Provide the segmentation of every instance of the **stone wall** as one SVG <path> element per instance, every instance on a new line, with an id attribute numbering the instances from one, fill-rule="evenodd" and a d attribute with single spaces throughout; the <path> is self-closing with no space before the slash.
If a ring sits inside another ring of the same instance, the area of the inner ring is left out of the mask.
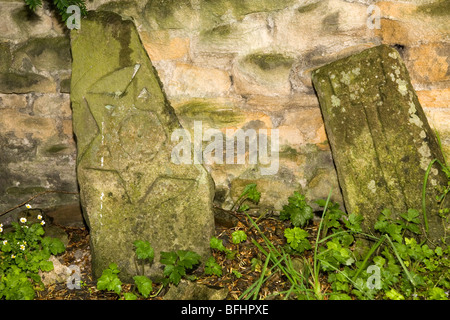
<path id="1" fill-rule="evenodd" d="M 215 164 L 207 166 L 216 184 L 216 201 L 226 208 L 247 183 L 256 181 L 263 193 L 262 203 L 280 209 L 294 189 L 305 193 L 308 199 L 325 198 L 332 186 L 334 200 L 342 201 L 318 102 L 310 78 L 311 70 L 342 57 L 382 43 L 395 46 L 405 61 L 414 86 L 431 125 L 439 132 L 446 155 L 450 158 L 450 44 L 449 1 L 361 1 L 328 0 L 322 1 L 288 0 L 173 0 L 117 1 L 94 0 L 87 2 L 88 9 L 114 11 L 135 21 L 142 41 L 163 83 L 167 96 L 185 128 L 192 131 L 195 121 L 202 121 L 203 130 L 210 128 L 218 129 L 225 133 L 227 129 L 278 129 L 280 146 L 278 173 L 274 175 L 261 175 L 257 165 Z M 77 191 L 75 168 L 76 149 L 72 133 L 69 97 L 71 59 L 68 32 L 46 5 L 34 14 L 29 13 L 21 0 L 0 0 L 0 180 L 0 213 L 40 191 L 49 190 Z M 36 205 L 47 206 L 67 205 L 77 201 L 77 195 L 53 194 L 35 200 Z M 381 11 L 380 28 L 369 28 L 377 21 L 368 19 L 375 13 L 367 11 L 372 3 Z"/>

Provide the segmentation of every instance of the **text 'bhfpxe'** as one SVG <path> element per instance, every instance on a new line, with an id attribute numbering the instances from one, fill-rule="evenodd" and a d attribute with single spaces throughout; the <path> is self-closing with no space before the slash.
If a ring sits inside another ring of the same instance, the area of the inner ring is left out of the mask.
<path id="1" fill-rule="evenodd" d="M 228 315 L 269 315 L 268 305 L 252 305 L 254 304 L 244 305 L 237 304 L 229 305 L 225 305 L 225 310 L 214 307 L 191 306 L 189 303 L 187 307 L 182 307 L 181 312 L 182 315 L 207 315 L 211 318 L 215 312 L 220 313 L 224 313 Z"/>

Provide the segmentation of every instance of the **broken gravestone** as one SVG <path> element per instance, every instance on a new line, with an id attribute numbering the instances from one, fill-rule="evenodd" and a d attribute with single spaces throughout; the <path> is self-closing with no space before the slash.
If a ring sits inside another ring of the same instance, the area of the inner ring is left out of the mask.
<path id="1" fill-rule="evenodd" d="M 137 240 L 149 241 L 155 252 L 155 260 L 151 267 L 146 267 L 146 276 L 157 277 L 161 272 L 159 257 L 161 251 L 190 250 L 198 253 L 204 258 L 210 254 L 209 242 L 214 232 L 214 217 L 212 209 L 213 183 L 207 171 L 200 165 L 181 165 L 171 162 L 171 155 L 174 144 L 171 140 L 171 133 L 180 127 L 177 117 L 167 100 L 156 72 L 140 40 L 132 20 L 123 20 L 118 14 L 107 12 L 89 12 L 80 29 L 71 32 L 71 45 L 73 58 L 71 88 L 71 99 L 73 111 L 73 126 L 77 141 L 77 173 L 83 210 L 90 232 L 93 274 L 97 279 L 112 261 L 119 266 L 121 279 L 128 280 L 137 273 L 133 242 Z"/>
<path id="2" fill-rule="evenodd" d="M 373 230 L 374 223 L 383 209 L 390 209 L 393 214 L 397 216 L 412 208 L 422 211 L 422 189 L 426 171 L 431 161 L 436 158 L 443 162 L 443 157 L 436 138 L 428 123 L 411 83 L 405 66 L 396 50 L 385 45 L 381 45 L 329 64 L 313 71 L 312 78 L 318 97 L 347 212 L 361 214 L 365 217 L 363 224 L 365 231 Z M 427 217 L 429 229 L 429 240 L 438 241 L 443 236 L 445 227 L 438 213 L 438 206 L 435 200 L 437 185 L 447 185 L 446 175 L 436 167 L 432 167 L 428 181 L 426 192 Z"/>

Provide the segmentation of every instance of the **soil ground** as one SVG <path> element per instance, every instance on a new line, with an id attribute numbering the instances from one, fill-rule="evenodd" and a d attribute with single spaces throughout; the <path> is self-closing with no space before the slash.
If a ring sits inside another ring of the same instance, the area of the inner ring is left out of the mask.
<path id="1" fill-rule="evenodd" d="M 223 273 L 221 277 L 204 275 L 203 268 L 196 269 L 191 275 L 197 283 L 203 284 L 217 288 L 227 288 L 228 292 L 227 300 L 237 300 L 247 288 L 260 278 L 262 265 L 266 258 L 252 242 L 252 238 L 263 245 L 264 241 L 257 230 L 251 224 L 248 218 L 242 214 L 238 214 L 238 224 L 231 228 L 216 226 L 216 237 L 222 240 L 225 247 L 236 252 L 235 256 L 231 259 L 221 252 L 214 250 L 212 253 L 218 264 L 222 266 Z M 70 238 L 65 253 L 57 257 L 65 266 L 76 265 L 80 267 L 82 284 L 80 289 L 69 289 L 65 283 L 60 283 L 49 285 L 42 291 L 38 291 L 36 300 L 116 300 L 120 298 L 113 292 L 99 291 L 96 287 L 96 282 L 91 275 L 91 260 L 89 244 L 89 231 L 85 228 L 64 228 Z M 258 220 L 257 225 L 267 238 L 276 246 L 285 244 L 284 229 L 290 227 L 290 224 L 272 216 L 268 216 Z M 271 276 L 263 285 L 259 293 L 259 299 L 279 299 L 284 297 L 275 293 L 290 289 L 286 278 L 278 272 Z M 237 230 L 243 230 L 248 236 L 247 240 L 239 244 L 233 244 L 231 234 Z M 136 292 L 133 284 L 123 284 L 122 292 Z M 314 223 L 305 228 L 312 236 L 316 233 L 318 225 Z M 162 300 L 168 288 L 162 288 L 157 296 L 149 299 Z M 161 284 L 154 284 L 152 295 L 160 289 Z M 239 278 L 233 273 L 234 269 L 241 274 Z"/>

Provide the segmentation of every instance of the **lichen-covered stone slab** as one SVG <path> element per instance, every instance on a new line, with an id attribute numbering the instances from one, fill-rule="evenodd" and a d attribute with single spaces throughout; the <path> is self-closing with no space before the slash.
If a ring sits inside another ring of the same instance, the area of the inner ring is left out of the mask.
<path id="1" fill-rule="evenodd" d="M 317 92 L 324 121 L 347 211 L 362 214 L 365 218 L 364 226 L 366 230 L 373 230 L 373 226 L 378 216 L 383 209 L 387 208 L 397 215 L 405 212 L 410 208 L 421 210 L 422 188 L 427 167 L 434 158 L 444 161 L 436 138 L 429 125 L 412 86 L 405 66 L 396 50 L 385 45 L 381 45 L 327 65 L 313 71 L 312 76 L 314 86 Z M 435 185 L 447 185 L 446 176 L 435 166 L 430 173 L 427 191 L 427 212 L 430 238 L 437 241 L 445 232 L 434 198 L 436 194 Z"/>
<path id="2" fill-rule="evenodd" d="M 117 14 L 106 12 L 90 12 L 87 19 L 83 19 L 81 29 L 71 31 L 71 42 L 73 61 L 71 87 L 74 131 L 77 139 L 77 172 L 81 198 L 85 216 L 90 229 L 92 258 L 94 276 L 98 278 L 111 261 L 117 263 L 121 271 L 120 276 L 127 281 L 138 273 L 133 246 L 135 240 L 149 241 L 156 252 L 153 266 L 145 268 L 147 276 L 157 276 L 161 271 L 159 261 L 160 251 L 191 250 L 205 257 L 209 255 L 209 241 L 214 232 L 214 217 L 212 209 L 213 183 L 207 171 L 200 165 L 175 164 L 171 162 L 171 154 L 175 142 L 170 141 L 172 132 L 181 126 L 163 91 L 156 72 L 140 41 L 137 31 L 132 21 L 123 19 Z"/>

